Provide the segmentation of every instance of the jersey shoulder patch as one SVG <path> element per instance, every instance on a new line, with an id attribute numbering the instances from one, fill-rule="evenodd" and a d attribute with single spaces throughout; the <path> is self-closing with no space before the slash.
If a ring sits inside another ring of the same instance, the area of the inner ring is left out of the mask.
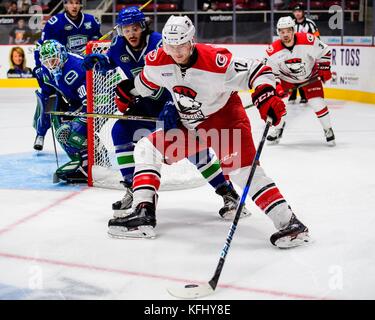
<path id="1" fill-rule="evenodd" d="M 52 16 L 47 22 L 47 25 L 53 25 L 59 21 L 59 15 L 54 15 L 56 16 Z"/>
<path id="2" fill-rule="evenodd" d="M 145 64 L 149 66 L 159 66 L 163 65 L 174 64 L 174 62 L 172 58 L 166 54 L 164 50 L 162 48 L 158 48 L 149 52 L 146 56 L 145 60 Z"/>
<path id="3" fill-rule="evenodd" d="M 220 47 L 216 47 L 209 45 L 201 44 L 197 44 L 196 48 L 198 51 L 198 58 L 196 62 L 193 67 L 199 69 L 211 72 L 220 73 L 225 73 L 231 61 L 232 57 L 232 53 L 228 49 Z"/>
<path id="4" fill-rule="evenodd" d="M 284 48 L 280 39 L 279 39 L 275 41 L 270 45 L 268 47 L 266 50 L 266 51 L 269 57 L 276 53 L 280 51 Z"/>
<path id="5" fill-rule="evenodd" d="M 300 45 L 313 45 L 315 41 L 315 36 L 309 33 L 296 32 L 297 43 L 295 44 Z"/>

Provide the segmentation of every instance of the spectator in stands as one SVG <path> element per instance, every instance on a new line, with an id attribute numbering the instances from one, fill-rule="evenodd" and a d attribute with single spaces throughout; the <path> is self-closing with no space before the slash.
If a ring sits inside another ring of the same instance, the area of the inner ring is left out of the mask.
<path id="1" fill-rule="evenodd" d="M 295 29 L 296 32 L 310 33 L 319 38 L 320 34 L 315 22 L 308 18 L 306 18 L 305 11 L 303 5 L 299 4 L 293 8 L 293 13 L 295 24 L 296 24 Z M 297 95 L 297 91 L 298 90 L 294 89 L 288 100 L 289 102 L 294 103 L 296 99 Z M 308 101 L 304 93 L 303 89 L 300 89 L 299 92 L 301 97 L 300 102 L 301 103 L 307 103 Z"/>
<path id="2" fill-rule="evenodd" d="M 14 47 L 11 49 L 10 56 L 10 66 L 11 66 L 7 73 L 7 77 L 10 78 L 29 78 L 33 77 L 32 71 L 31 68 L 27 67 L 26 64 L 25 52 L 24 51 L 21 47 Z"/>
<path id="3" fill-rule="evenodd" d="M 7 12 L 7 14 L 18 14 L 18 10 L 17 3 L 16 1 L 12 1 Z"/>
<path id="4" fill-rule="evenodd" d="M 26 25 L 25 20 L 22 18 L 17 21 L 17 26 L 16 26 L 10 31 L 9 36 L 9 44 L 18 44 L 16 45 L 25 44 L 29 44 L 31 43 L 30 38 L 31 40 L 31 32 L 30 28 Z"/>
<path id="5" fill-rule="evenodd" d="M 17 3 L 18 13 L 28 13 L 29 9 L 29 8 L 32 4 L 31 0 L 18 0 Z"/>

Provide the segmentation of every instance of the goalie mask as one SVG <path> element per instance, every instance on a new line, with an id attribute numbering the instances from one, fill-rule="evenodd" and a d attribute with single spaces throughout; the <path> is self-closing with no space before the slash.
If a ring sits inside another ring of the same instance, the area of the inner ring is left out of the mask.
<path id="1" fill-rule="evenodd" d="M 172 49 L 185 44 L 190 43 L 192 47 L 190 52 L 192 52 L 194 48 L 194 44 L 195 28 L 192 22 L 188 16 L 176 16 L 172 15 L 167 21 L 162 31 L 163 47 L 167 55 Z"/>
<path id="2" fill-rule="evenodd" d="M 43 66 L 47 68 L 54 77 L 59 77 L 62 73 L 62 68 L 68 58 L 68 54 L 66 48 L 56 40 L 47 40 L 41 45 L 40 52 L 40 60 Z"/>

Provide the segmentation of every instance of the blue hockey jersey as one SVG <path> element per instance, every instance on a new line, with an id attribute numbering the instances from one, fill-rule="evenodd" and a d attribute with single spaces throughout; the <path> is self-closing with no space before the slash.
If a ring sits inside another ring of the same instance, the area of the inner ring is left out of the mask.
<path id="1" fill-rule="evenodd" d="M 41 40 L 43 41 L 52 39 L 56 40 L 65 46 L 66 46 L 67 50 L 74 53 L 81 54 L 85 49 L 86 43 L 91 40 L 99 39 L 101 37 L 100 28 L 100 24 L 93 15 L 81 13 L 81 18 L 76 21 L 71 20 L 66 13 L 60 13 L 50 18 L 46 24 L 42 33 Z"/>
<path id="2" fill-rule="evenodd" d="M 64 100 L 68 102 L 70 106 L 68 111 L 77 111 L 86 112 L 87 97 L 86 90 L 86 73 L 82 67 L 83 59 L 81 56 L 72 53 L 68 53 L 68 58 L 63 67 L 62 68 L 62 74 L 56 78 L 50 73 L 48 69 L 43 66 L 42 68 L 43 72 L 43 77 L 42 94 L 47 97 L 56 92 L 61 94 Z"/>

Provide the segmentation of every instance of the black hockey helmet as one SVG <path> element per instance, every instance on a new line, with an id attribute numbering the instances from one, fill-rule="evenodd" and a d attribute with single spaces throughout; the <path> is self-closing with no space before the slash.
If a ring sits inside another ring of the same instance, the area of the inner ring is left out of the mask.
<path id="1" fill-rule="evenodd" d="M 305 11 L 304 6 L 304 5 L 300 3 L 300 4 L 295 5 L 293 8 L 293 12 L 296 11 L 303 11 L 303 12 Z"/>

